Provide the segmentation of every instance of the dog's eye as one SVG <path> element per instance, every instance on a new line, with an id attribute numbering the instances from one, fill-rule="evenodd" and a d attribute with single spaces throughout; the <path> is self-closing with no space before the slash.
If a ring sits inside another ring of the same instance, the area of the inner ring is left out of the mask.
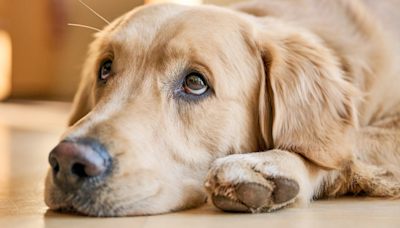
<path id="1" fill-rule="evenodd" d="M 107 60 L 105 61 L 104 61 L 100 70 L 99 75 L 99 79 L 101 80 L 105 80 L 109 77 L 112 67 L 112 62 L 111 60 Z"/>
<path id="2" fill-rule="evenodd" d="M 186 93 L 188 93 L 196 95 L 200 95 L 207 91 L 208 86 L 207 86 L 206 82 L 202 76 L 198 74 L 194 73 L 187 75 L 184 81 L 184 88 Z"/>

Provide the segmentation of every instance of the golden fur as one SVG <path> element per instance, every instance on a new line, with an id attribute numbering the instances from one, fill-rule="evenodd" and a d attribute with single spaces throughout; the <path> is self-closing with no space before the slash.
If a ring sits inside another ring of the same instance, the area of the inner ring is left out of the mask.
<path id="1" fill-rule="evenodd" d="M 243 205 L 252 212 L 276 210 L 290 205 L 295 206 L 305 205 L 315 198 L 363 192 L 370 196 L 397 197 L 400 193 L 400 54 L 400 2 L 393 0 L 378 1 L 368 0 L 262 0 L 242 2 L 227 8 L 211 6 L 150 5 L 139 7 L 117 19 L 110 25 L 96 35 L 96 39 L 91 45 L 81 84 L 74 100 L 74 106 L 69 129 L 61 138 L 94 137 L 106 145 L 114 165 L 103 186 L 94 190 L 89 197 L 81 193 L 66 193 L 53 184 L 50 171 L 46 183 L 45 201 L 51 209 L 70 207 L 82 213 L 94 216 L 117 216 L 155 214 L 181 210 L 200 205 L 206 197 L 221 209 L 240 211 Z M 207 97 L 195 101 L 174 97 L 173 85 L 187 69 L 203 72 L 212 90 Z M 101 62 L 107 58 L 113 59 L 113 75 L 104 87 L 95 81 Z M 265 193 L 259 206 L 248 206 L 238 186 Z M 291 199 L 288 194 L 292 189 L 294 193 Z"/>

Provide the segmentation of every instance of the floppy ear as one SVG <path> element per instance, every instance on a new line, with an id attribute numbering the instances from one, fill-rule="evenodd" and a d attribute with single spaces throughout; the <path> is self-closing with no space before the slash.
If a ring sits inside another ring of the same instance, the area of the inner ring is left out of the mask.
<path id="1" fill-rule="evenodd" d="M 265 83 L 261 85 L 260 114 L 261 131 L 269 149 L 282 149 L 298 153 L 326 170 L 339 169 L 354 158 L 354 141 L 352 136 L 356 126 L 357 119 L 352 97 L 357 96 L 357 90 L 348 82 L 344 78 L 344 74 L 340 67 L 339 62 L 329 49 L 325 48 L 320 40 L 305 30 L 301 30 L 286 26 L 278 22 L 274 21 L 262 30 L 258 30 L 256 37 L 258 47 L 264 66 Z"/>
<path id="2" fill-rule="evenodd" d="M 81 80 L 80 84 L 76 93 L 74 97 L 72 110 L 68 124 L 68 126 L 72 126 L 74 124 L 92 110 L 92 109 L 94 105 L 92 93 L 94 83 L 92 78 L 91 76 L 90 78 L 88 74 L 85 74 L 85 69 L 84 71 L 84 75 Z"/>

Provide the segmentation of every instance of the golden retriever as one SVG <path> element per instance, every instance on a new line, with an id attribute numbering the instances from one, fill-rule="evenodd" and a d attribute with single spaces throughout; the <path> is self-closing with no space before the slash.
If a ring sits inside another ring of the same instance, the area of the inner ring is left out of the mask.
<path id="1" fill-rule="evenodd" d="M 178 211 L 198 206 L 207 199 L 223 211 L 252 212 L 269 212 L 289 206 L 303 206 L 317 198 L 361 193 L 368 196 L 397 197 L 400 191 L 400 2 L 393 0 L 265 0 L 243 2 L 227 8 L 212 6 L 186 6 L 171 4 L 141 6 L 122 16 L 96 35 L 83 70 L 83 78 L 75 98 L 70 127 L 62 137 L 60 144 L 48 155 L 51 168 L 46 179 L 45 200 L 50 209 L 73 211 L 92 216 L 121 216 L 146 215 Z"/>

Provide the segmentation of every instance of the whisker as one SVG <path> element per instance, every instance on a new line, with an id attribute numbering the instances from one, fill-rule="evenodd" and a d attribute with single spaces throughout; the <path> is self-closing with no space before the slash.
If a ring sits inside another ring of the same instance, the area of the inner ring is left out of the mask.
<path id="1" fill-rule="evenodd" d="M 101 32 L 101 30 L 96 28 L 84 25 L 76 24 L 68 23 L 69 26 L 74 26 L 79 27 L 86 28 Z"/>
<path id="2" fill-rule="evenodd" d="M 104 18 L 91 8 L 87 5 L 81 0 L 79 0 L 80 2 L 95 14 L 107 23 L 115 29 L 113 30 L 117 29 L 112 25 L 111 24 L 111 23 Z"/>

